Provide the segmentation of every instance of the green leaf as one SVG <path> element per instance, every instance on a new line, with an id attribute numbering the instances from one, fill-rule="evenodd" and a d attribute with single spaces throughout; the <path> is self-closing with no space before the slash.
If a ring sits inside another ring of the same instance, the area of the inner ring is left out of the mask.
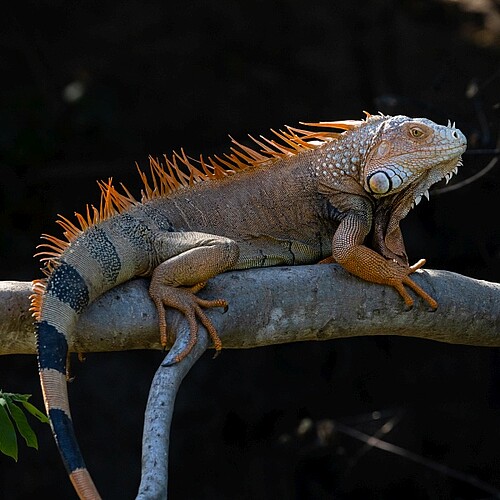
<path id="1" fill-rule="evenodd" d="M 7 406 L 12 418 L 14 421 L 19 432 L 26 442 L 27 446 L 38 449 L 38 442 L 36 436 L 34 432 L 30 426 L 24 413 L 17 405 L 12 402 L 9 404 L 8 402 Z"/>
<path id="2" fill-rule="evenodd" d="M 49 423 L 49 420 L 47 416 L 26 400 L 20 400 L 21 403 L 28 412 L 34 416 L 39 420 L 44 423 Z"/>
<path id="3" fill-rule="evenodd" d="M 18 402 L 27 401 L 31 396 L 31 394 L 25 394 L 11 393 L 7 393 L 13 401 L 20 401 Z"/>
<path id="4" fill-rule="evenodd" d="M 31 394 L 24 394 L 2 393 L 9 403 L 9 401 L 15 401 L 21 403 L 28 412 L 34 416 L 39 420 L 44 423 L 49 423 L 48 417 L 42 412 L 35 407 L 35 406 L 28 402 L 28 400 L 31 396 Z M 0 390 L 0 397 L 2 394 Z"/>
<path id="5" fill-rule="evenodd" d="M 12 457 L 16 462 L 18 457 L 18 450 L 16 433 L 12 422 L 5 407 L 6 403 L 3 399 L 0 404 L 0 451 L 6 455 Z"/>

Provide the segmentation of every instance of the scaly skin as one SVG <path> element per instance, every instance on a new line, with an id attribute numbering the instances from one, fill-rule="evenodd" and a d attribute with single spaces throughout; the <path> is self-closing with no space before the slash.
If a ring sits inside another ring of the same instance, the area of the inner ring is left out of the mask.
<path id="1" fill-rule="evenodd" d="M 86 215 L 77 215 L 79 226 L 62 217 L 59 222 L 68 241 L 45 235 L 47 250 L 42 253 L 48 279 L 34 282 L 33 309 L 37 322 L 36 326 L 40 377 L 46 408 L 61 455 L 78 495 L 85 499 L 100 498 L 84 463 L 74 434 L 66 388 L 66 363 L 68 343 L 80 314 L 95 298 L 115 286 L 136 276 L 151 276 L 150 294 L 158 310 L 162 344 L 170 346 L 174 340 L 166 325 L 165 307 L 177 308 L 185 315 L 190 327 L 190 343 L 175 361 L 181 361 L 196 342 L 199 321 L 207 329 L 218 352 L 222 346 L 216 331 L 202 308 L 228 307 L 224 299 L 202 300 L 195 295 L 209 279 L 227 270 L 336 261 L 351 273 L 367 281 L 395 287 L 409 308 L 414 302 L 406 286 L 435 309 L 438 303 L 409 278 L 425 261 L 409 266 L 399 223 L 434 183 L 455 173 L 466 146 L 465 136 L 453 125 L 441 126 L 427 120 L 404 117 L 372 116 L 367 114 L 366 120 L 310 124 L 324 129 L 337 128 L 345 132 L 314 132 L 290 128 L 277 134 L 280 141 L 256 139 L 260 152 L 237 143 L 224 158 L 200 159 L 198 166 L 183 153 L 165 159 L 166 168 L 151 158 L 151 179 L 141 172 L 144 183 L 144 199 L 138 203 L 127 190 L 121 195 L 111 184 L 99 183 L 103 194 L 99 210 L 88 207 Z"/>

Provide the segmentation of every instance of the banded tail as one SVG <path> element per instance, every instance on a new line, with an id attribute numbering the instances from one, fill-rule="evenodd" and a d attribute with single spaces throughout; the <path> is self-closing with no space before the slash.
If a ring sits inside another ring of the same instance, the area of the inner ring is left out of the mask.
<path id="1" fill-rule="evenodd" d="M 68 336 L 72 334 L 79 311 L 89 302 L 87 294 L 83 293 L 87 288 L 75 268 L 70 271 L 68 265 L 60 265 L 52 274 L 43 291 L 43 305 L 36 328 L 39 373 L 45 407 L 56 443 L 70 479 L 79 497 L 86 500 L 101 498 L 92 480 L 84 462 L 75 434 L 69 406 L 66 382 L 66 366 L 68 351 Z M 72 273 L 73 279 L 67 283 L 62 278 L 65 273 Z M 39 292 L 43 284 L 38 282 L 34 284 Z"/>
<path id="2" fill-rule="evenodd" d="M 150 266 L 151 254 L 148 250 L 151 245 L 151 228 L 145 224 L 141 205 L 123 214 L 113 216 L 97 225 L 86 228 L 50 263 L 50 271 L 47 279 L 35 281 L 33 286 L 32 307 L 36 320 L 37 347 L 40 378 L 45 405 L 56 443 L 71 481 L 79 497 L 85 500 L 95 500 L 101 498 L 85 465 L 75 434 L 69 404 L 66 382 L 66 367 L 69 345 L 79 316 L 90 303 L 106 291 L 140 274 L 147 272 Z"/>

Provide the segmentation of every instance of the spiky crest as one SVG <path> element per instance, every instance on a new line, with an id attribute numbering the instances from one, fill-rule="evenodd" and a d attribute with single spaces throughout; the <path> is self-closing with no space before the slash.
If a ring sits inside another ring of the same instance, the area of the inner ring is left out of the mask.
<path id="1" fill-rule="evenodd" d="M 306 150 L 314 149 L 327 142 L 338 138 L 340 133 L 328 131 L 312 131 L 286 126 L 284 130 L 270 130 L 280 141 L 260 136 L 258 140 L 249 134 L 249 138 L 261 149 L 255 149 L 240 143 L 230 136 L 231 142 L 230 152 L 205 158 L 201 154 L 198 160 L 187 156 L 183 149 L 173 153 L 171 157 L 163 156 L 164 164 L 157 158 L 149 157 L 149 176 L 137 166 L 143 185 L 141 202 L 169 195 L 183 188 L 188 188 L 199 182 L 222 179 L 245 169 L 275 162 L 279 159 L 296 155 Z M 40 237 L 46 241 L 36 247 L 44 249 L 36 254 L 44 265 L 42 271 L 48 277 L 58 265 L 61 256 L 74 240 L 87 229 L 122 212 L 140 203 L 121 183 L 122 194 L 114 187 L 111 178 L 107 181 L 97 181 L 101 192 L 99 209 L 92 205 L 87 205 L 84 215 L 75 212 L 76 222 L 72 222 L 60 214 L 56 223 L 62 227 L 65 240 L 45 233 Z M 38 321 L 47 279 L 33 280 L 33 293 L 31 297 L 31 311 Z M 309 126 L 349 130 L 367 122 L 371 115 L 365 112 L 367 120 L 357 121 L 351 120 L 334 122 L 302 123 Z"/>

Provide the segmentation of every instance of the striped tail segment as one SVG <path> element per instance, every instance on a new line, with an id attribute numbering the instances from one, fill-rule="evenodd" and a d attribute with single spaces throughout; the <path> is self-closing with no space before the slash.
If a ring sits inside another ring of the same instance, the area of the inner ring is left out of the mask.
<path id="1" fill-rule="evenodd" d="M 48 242 L 41 245 L 49 249 L 41 252 L 47 278 L 33 282 L 32 309 L 36 322 L 37 344 L 40 380 L 46 409 L 57 445 L 73 485 L 80 498 L 87 500 L 92 500 L 100 498 L 86 467 L 75 436 L 69 405 L 66 381 L 66 361 L 78 318 L 87 306 L 106 291 L 136 275 L 143 275 L 149 268 L 152 252 L 152 230 L 159 228 L 159 224 L 145 223 L 146 213 L 152 212 L 130 198 L 117 194 L 111 184 L 107 184 L 103 190 L 103 199 L 100 211 L 87 210 L 87 217 L 77 216 L 80 228 L 63 217 L 58 221 L 65 231 L 67 242 L 51 236 L 43 235 Z"/>
<path id="2" fill-rule="evenodd" d="M 74 266 L 61 262 L 46 283 L 38 280 L 34 285 L 36 297 L 43 297 L 43 312 L 38 316 L 36 325 L 39 372 L 46 410 L 50 420 L 54 437 L 69 476 L 79 497 L 86 500 L 101 498 L 87 470 L 75 436 L 68 400 L 66 374 L 66 364 L 68 352 L 68 335 L 72 331 L 78 316 L 89 303 L 89 291 L 85 281 Z"/>
<path id="3" fill-rule="evenodd" d="M 84 215 L 76 213 L 76 224 L 61 216 L 57 222 L 63 229 L 64 239 L 45 234 L 41 236 L 46 242 L 38 246 L 44 249 L 37 254 L 45 266 L 42 270 L 48 278 L 34 281 L 31 299 L 31 310 L 36 321 L 36 330 L 39 374 L 46 410 L 50 420 L 53 434 L 60 453 L 75 490 L 81 499 L 92 500 L 101 498 L 86 468 L 75 434 L 69 406 L 66 375 L 69 337 L 73 332 L 78 316 L 88 304 L 107 289 L 131 277 L 123 268 L 120 257 L 116 253 L 115 244 L 108 239 L 102 223 L 139 204 L 125 188 L 123 194 L 116 190 L 110 181 L 98 183 L 101 190 L 101 200 L 99 208 L 88 206 Z"/>

